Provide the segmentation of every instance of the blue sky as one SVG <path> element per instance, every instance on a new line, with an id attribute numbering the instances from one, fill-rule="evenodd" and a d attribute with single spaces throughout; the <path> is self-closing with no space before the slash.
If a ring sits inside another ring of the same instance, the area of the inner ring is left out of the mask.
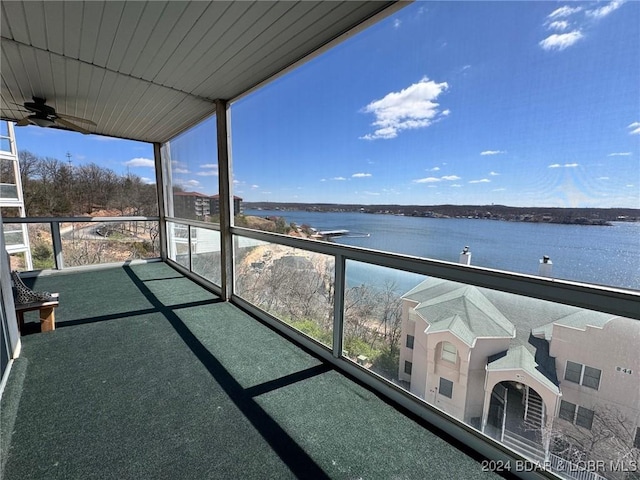
<path id="1" fill-rule="evenodd" d="M 520 206 L 640 207 L 640 3 L 636 2 L 416 2 L 231 105 L 234 193 L 249 201 L 277 201 L 380 204 L 502 204 Z M 27 127 L 16 130 L 19 148 L 65 160 L 68 151 L 74 163 L 94 162 L 122 173 L 130 172 L 152 180 L 151 146 Z M 215 158 L 205 157 L 216 135 L 202 128 L 174 144 L 187 144 L 190 137 L 199 139 L 175 162 L 174 179 L 190 190 L 217 193 Z"/>

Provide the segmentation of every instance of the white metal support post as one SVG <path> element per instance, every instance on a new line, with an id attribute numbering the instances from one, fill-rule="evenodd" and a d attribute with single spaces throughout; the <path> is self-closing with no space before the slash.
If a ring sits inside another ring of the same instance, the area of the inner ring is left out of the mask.
<path id="1" fill-rule="evenodd" d="M 336 254 L 335 259 L 334 299 L 333 320 L 333 357 L 338 358 L 342 357 L 343 347 L 344 306 L 344 300 L 346 277 L 346 261 L 344 256 Z"/>
<path id="2" fill-rule="evenodd" d="M 166 212 L 167 212 L 166 203 L 167 194 L 164 179 L 164 172 L 162 163 L 161 144 L 157 143 L 153 143 L 154 153 L 155 172 L 156 182 L 156 189 L 158 205 L 158 213 L 159 217 L 158 228 L 160 255 L 163 261 L 166 261 L 167 257 L 167 251 Z"/>
<path id="3" fill-rule="evenodd" d="M 219 175 L 219 198 L 221 249 L 221 296 L 226 302 L 232 297 L 234 276 L 233 263 L 233 249 L 232 236 L 230 228 L 233 224 L 234 209 L 231 174 L 232 176 L 230 149 L 228 106 L 227 101 L 218 99 L 216 105 L 217 143 Z"/>

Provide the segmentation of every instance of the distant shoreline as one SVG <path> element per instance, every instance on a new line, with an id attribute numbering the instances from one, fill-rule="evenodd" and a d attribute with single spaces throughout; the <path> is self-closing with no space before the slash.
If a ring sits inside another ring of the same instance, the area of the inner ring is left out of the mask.
<path id="1" fill-rule="evenodd" d="M 501 205 L 376 205 L 350 204 L 316 204 L 273 202 L 243 202 L 243 208 L 249 210 L 328 212 L 348 212 L 368 214 L 381 214 L 433 218 L 467 218 L 523 222 L 579 225 L 610 226 L 612 222 L 640 222 L 640 209 L 622 208 L 580 208 L 540 207 L 513 207 Z"/>

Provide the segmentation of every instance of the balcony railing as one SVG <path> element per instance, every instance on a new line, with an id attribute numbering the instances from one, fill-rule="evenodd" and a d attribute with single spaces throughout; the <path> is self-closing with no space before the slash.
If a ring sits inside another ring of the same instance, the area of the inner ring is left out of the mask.
<path id="1" fill-rule="evenodd" d="M 16 235 L 26 225 L 35 270 L 50 269 L 61 269 L 71 267 L 121 262 L 129 260 L 156 258 L 160 257 L 159 240 L 159 217 L 125 216 L 121 217 L 46 217 L 4 218 L 3 223 L 3 231 L 8 249 L 17 239 Z M 24 266 L 18 253 L 12 259 L 12 269 L 24 270 Z"/>

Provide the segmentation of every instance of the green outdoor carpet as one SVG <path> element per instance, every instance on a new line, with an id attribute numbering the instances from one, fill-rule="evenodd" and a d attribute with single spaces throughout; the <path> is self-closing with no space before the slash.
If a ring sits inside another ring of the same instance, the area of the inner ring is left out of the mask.
<path id="1" fill-rule="evenodd" d="M 40 277 L 33 282 L 35 289 L 60 292 L 56 331 L 23 336 L 23 354 L 13 367 L 2 403 L 16 415 L 2 415 L 3 479 L 275 479 L 279 478 L 396 479 L 485 478 L 495 475 L 482 472 L 480 462 L 255 319 L 187 279 L 162 262 L 96 271 Z"/>

